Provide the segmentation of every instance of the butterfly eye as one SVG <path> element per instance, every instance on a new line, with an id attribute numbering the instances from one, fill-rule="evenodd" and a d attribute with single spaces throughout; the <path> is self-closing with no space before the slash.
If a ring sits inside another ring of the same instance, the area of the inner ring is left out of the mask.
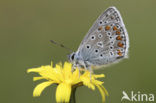
<path id="1" fill-rule="evenodd" d="M 119 28 L 121 29 L 118 31 L 123 32 L 123 28 Z"/>
<path id="2" fill-rule="evenodd" d="M 109 32 L 106 34 L 109 36 L 112 34 Z"/>
<path id="3" fill-rule="evenodd" d="M 100 51 L 97 49 L 94 51 L 97 53 Z"/>
<path id="4" fill-rule="evenodd" d="M 126 35 L 123 33 L 125 33 L 123 28 L 121 26 L 119 30 L 122 34 Z"/>
<path id="5" fill-rule="evenodd" d="M 90 45 L 87 45 L 86 48 L 89 49 L 90 49 Z"/>
<path id="6" fill-rule="evenodd" d="M 115 44 L 114 43 L 112 40 L 111 44 Z"/>
<path id="7" fill-rule="evenodd" d="M 113 49 L 113 46 L 110 46 L 110 49 Z"/>
<path id="8" fill-rule="evenodd" d="M 109 22 L 105 21 L 104 24 L 105 22 L 105 24 Z"/>
<path id="9" fill-rule="evenodd" d="M 100 54 L 100 57 L 103 57 L 103 54 Z"/>
<path id="10" fill-rule="evenodd" d="M 121 35 L 121 38 L 124 38 L 124 35 Z"/>
<path id="11" fill-rule="evenodd" d="M 120 26 L 119 25 L 116 26 L 119 30 Z"/>
<path id="12" fill-rule="evenodd" d="M 95 36 L 93 34 L 91 37 L 91 40 L 95 40 Z"/>
<path id="13" fill-rule="evenodd" d="M 99 38 L 103 38 L 101 37 L 104 35 L 100 34 L 98 36 Z"/>
<path id="14" fill-rule="evenodd" d="M 99 24 L 102 24 L 104 22 L 100 21 Z"/>
<path id="15" fill-rule="evenodd" d="M 74 58 L 75 54 L 74 53 L 71 57 L 72 60 L 74 60 Z"/>

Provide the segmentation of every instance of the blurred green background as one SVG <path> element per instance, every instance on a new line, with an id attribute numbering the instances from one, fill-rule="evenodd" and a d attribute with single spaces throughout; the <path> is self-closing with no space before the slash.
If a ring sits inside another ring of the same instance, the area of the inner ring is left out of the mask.
<path id="1" fill-rule="evenodd" d="M 46 88 L 40 97 L 34 98 L 32 96 L 33 88 L 40 82 L 33 82 L 32 80 L 33 74 L 27 74 L 26 71 L 29 68 L 50 64 L 52 59 L 55 63 L 62 61 L 63 62 L 67 60 L 67 51 L 61 48 L 51 44 L 49 41 L 51 39 L 62 43 L 76 51 L 81 41 L 93 23 L 102 12 L 108 7 L 113 5 L 117 7 L 121 13 L 128 31 L 130 39 L 130 47 L 129 51 L 130 58 L 123 61 L 119 63 L 106 68 L 95 71 L 95 73 L 104 73 L 107 77 L 103 79 L 105 83 L 104 85 L 109 93 L 109 97 L 107 97 L 106 103 L 121 103 L 122 91 L 124 90 L 129 93 L 132 91 L 137 92 L 145 93 L 147 94 L 152 93 L 156 95 L 156 68 L 155 63 L 156 59 L 156 32 L 156 10 L 156 0 L 0 0 L 0 61 L 1 65 L 0 80 L 0 103 L 55 103 L 55 90 L 57 86 L 53 85 L 48 88 Z M 101 96 L 98 90 L 92 91 L 86 87 L 81 87 L 77 89 L 76 95 L 77 103 L 101 103 Z M 124 103 L 136 103 L 132 102 L 124 101 Z"/>

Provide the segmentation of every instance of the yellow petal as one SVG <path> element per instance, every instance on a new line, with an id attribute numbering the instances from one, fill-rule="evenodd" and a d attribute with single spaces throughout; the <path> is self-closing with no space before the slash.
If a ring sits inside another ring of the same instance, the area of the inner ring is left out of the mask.
<path id="1" fill-rule="evenodd" d="M 45 82 L 38 84 L 35 88 L 33 92 L 33 96 L 36 97 L 36 96 L 40 96 L 43 90 L 48 86 L 49 86 L 55 82 L 52 81 L 49 81 Z"/>
<path id="2" fill-rule="evenodd" d="M 65 62 L 64 65 L 63 69 L 64 79 L 66 79 L 66 80 L 71 78 L 72 74 L 71 70 L 72 72 L 72 64 L 67 62 Z"/>
<path id="3" fill-rule="evenodd" d="M 80 79 L 83 83 L 83 85 L 88 86 L 86 87 L 93 89 L 91 90 L 95 90 L 95 87 L 91 81 L 93 80 L 90 80 L 90 74 L 88 75 L 86 75 L 87 73 L 86 74 L 80 77 Z"/>
<path id="4" fill-rule="evenodd" d="M 58 65 L 57 64 L 55 68 L 53 68 L 54 73 L 53 74 L 55 78 L 55 79 L 59 79 L 59 81 L 63 81 L 64 79 L 62 69 L 63 68 Z"/>
<path id="5" fill-rule="evenodd" d="M 42 79 L 46 79 L 43 77 L 33 77 L 33 81 L 41 80 Z"/>
<path id="6" fill-rule="evenodd" d="M 104 88 L 105 87 L 101 85 L 102 88 L 106 95 L 109 96 L 108 91 Z"/>
<path id="7" fill-rule="evenodd" d="M 105 93 L 100 85 L 96 85 L 101 94 L 102 98 L 102 103 L 106 102 L 105 101 Z"/>
<path id="8" fill-rule="evenodd" d="M 58 64 L 56 64 L 55 69 L 56 67 L 57 71 L 61 72 L 62 66 L 62 64 L 60 63 Z"/>
<path id="9" fill-rule="evenodd" d="M 85 77 L 90 77 L 90 73 L 87 69 L 82 76 Z"/>
<path id="10" fill-rule="evenodd" d="M 62 79 L 58 77 L 60 77 L 60 73 L 58 72 L 56 72 L 56 68 L 52 68 L 51 66 L 43 66 L 41 67 L 42 69 L 43 70 L 38 73 L 43 77 L 57 82 L 58 84 L 61 80 L 59 79 Z"/>
<path id="11" fill-rule="evenodd" d="M 96 85 L 102 85 L 104 82 L 94 79 L 92 79 L 92 83 Z"/>
<path id="12" fill-rule="evenodd" d="M 27 70 L 27 73 L 34 72 L 38 72 L 42 71 L 42 68 L 38 67 L 39 68 L 31 68 Z"/>
<path id="13" fill-rule="evenodd" d="M 106 76 L 104 74 L 94 75 L 96 74 L 92 75 L 96 78 L 101 78 Z"/>
<path id="14" fill-rule="evenodd" d="M 80 81 L 79 76 L 80 78 L 79 69 L 76 69 L 73 73 L 72 79 L 72 83 L 73 85 L 78 83 Z"/>
<path id="15" fill-rule="evenodd" d="M 65 102 L 65 103 L 69 102 L 71 93 L 71 85 L 63 83 L 62 83 L 58 85 L 56 92 L 56 99 L 57 103 L 60 103 Z"/>
<path id="16" fill-rule="evenodd" d="M 71 72 L 72 68 L 72 64 L 67 62 L 65 62 L 63 67 L 64 71 L 69 72 Z"/>
<path id="17" fill-rule="evenodd" d="M 84 85 L 93 90 L 95 90 L 95 86 L 91 83 L 88 82 L 87 84 L 87 82 L 83 82 Z"/>

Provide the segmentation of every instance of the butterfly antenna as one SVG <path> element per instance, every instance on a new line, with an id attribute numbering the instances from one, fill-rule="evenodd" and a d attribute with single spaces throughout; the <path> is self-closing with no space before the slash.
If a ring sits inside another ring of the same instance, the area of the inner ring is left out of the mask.
<path id="1" fill-rule="evenodd" d="M 50 40 L 50 42 L 63 48 L 71 52 L 74 52 L 69 48 L 67 47 L 62 44 L 59 43 L 52 40 Z"/>

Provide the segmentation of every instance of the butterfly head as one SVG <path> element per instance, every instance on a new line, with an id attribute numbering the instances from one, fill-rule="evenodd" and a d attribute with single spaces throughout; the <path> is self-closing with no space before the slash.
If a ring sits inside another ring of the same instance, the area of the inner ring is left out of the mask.
<path id="1" fill-rule="evenodd" d="M 68 60 L 76 67 L 83 68 L 87 67 L 87 66 L 84 61 L 82 57 L 80 56 L 79 52 L 74 52 L 69 55 L 68 56 Z"/>
<path id="2" fill-rule="evenodd" d="M 71 62 L 73 62 L 75 59 L 75 52 L 72 53 L 68 55 L 68 60 Z"/>

